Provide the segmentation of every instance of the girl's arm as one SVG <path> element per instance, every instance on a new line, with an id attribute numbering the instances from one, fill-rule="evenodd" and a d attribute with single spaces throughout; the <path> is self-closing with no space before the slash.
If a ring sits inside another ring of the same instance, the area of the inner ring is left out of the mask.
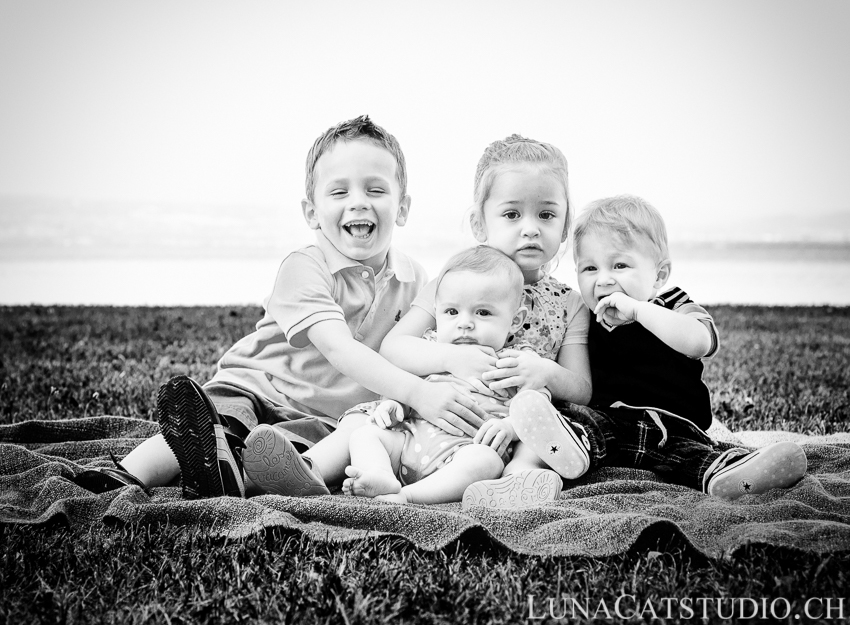
<path id="1" fill-rule="evenodd" d="M 592 393 L 591 377 L 589 355 L 587 344 L 568 344 L 561 347 L 558 354 L 557 363 L 560 369 L 547 386 L 555 400 L 556 399 L 586 406 L 590 401 Z"/>
<path id="2" fill-rule="evenodd" d="M 487 385 L 493 390 L 509 388 L 539 390 L 545 388 L 549 390 L 553 399 L 585 405 L 589 402 L 592 394 L 590 368 L 587 344 L 566 344 L 559 349 L 556 362 L 541 357 L 531 350 L 503 350 L 497 363 L 498 369 L 482 375 L 483 381 L 494 380 Z"/>

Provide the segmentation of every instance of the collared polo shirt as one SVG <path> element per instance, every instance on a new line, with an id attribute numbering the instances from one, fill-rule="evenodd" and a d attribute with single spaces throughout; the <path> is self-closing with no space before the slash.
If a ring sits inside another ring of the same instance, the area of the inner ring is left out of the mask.
<path id="1" fill-rule="evenodd" d="M 308 339 L 307 330 L 314 324 L 331 319 L 345 322 L 356 340 L 377 352 L 387 333 L 408 310 L 412 301 L 427 280 L 425 270 L 415 261 L 392 247 L 389 252 L 385 271 L 378 282 L 372 269 L 341 254 L 321 232 L 316 231 L 317 243 L 292 253 L 281 264 L 272 292 L 264 302 L 265 313 L 253 332 L 236 343 L 221 359 L 212 381 L 232 384 L 264 397 L 276 404 L 291 409 L 293 419 L 303 416 L 316 416 L 333 427 L 343 412 L 357 403 L 378 399 L 378 395 L 337 371 Z"/>

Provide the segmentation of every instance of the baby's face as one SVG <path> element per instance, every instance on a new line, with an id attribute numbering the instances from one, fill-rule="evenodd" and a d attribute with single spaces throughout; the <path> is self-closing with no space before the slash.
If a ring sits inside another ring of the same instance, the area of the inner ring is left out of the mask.
<path id="1" fill-rule="evenodd" d="M 443 343 L 482 345 L 498 350 L 504 346 L 519 308 L 517 295 L 496 275 L 482 274 L 465 271 L 457 271 L 446 274 L 440 283 L 436 296 L 436 321 L 438 342 Z"/>
<path id="2" fill-rule="evenodd" d="M 664 281 L 659 279 L 659 264 L 649 242 L 638 242 L 632 245 L 625 245 L 617 236 L 597 231 L 585 233 L 578 245 L 576 257 L 577 277 L 580 291 L 587 306 L 593 310 L 600 299 L 615 292 L 622 292 L 638 301 L 647 301 L 653 298 Z"/>
<path id="3" fill-rule="evenodd" d="M 401 197 L 396 174 L 396 161 L 392 154 L 383 148 L 364 140 L 339 141 L 317 161 L 315 168 L 315 188 L 313 201 L 305 200 L 301 204 L 310 228 L 320 229 L 337 250 L 346 256 L 378 271 L 383 264 L 390 246 L 394 226 L 405 224 L 410 202 L 409 196 Z"/>

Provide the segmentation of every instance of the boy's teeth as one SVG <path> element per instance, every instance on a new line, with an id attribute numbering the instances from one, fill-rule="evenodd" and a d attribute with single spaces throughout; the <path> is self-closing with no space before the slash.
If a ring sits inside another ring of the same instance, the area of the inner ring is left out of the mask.
<path id="1" fill-rule="evenodd" d="M 373 229 L 375 225 L 368 223 L 352 223 L 345 226 L 351 235 L 357 237 L 365 237 L 369 235 Z"/>

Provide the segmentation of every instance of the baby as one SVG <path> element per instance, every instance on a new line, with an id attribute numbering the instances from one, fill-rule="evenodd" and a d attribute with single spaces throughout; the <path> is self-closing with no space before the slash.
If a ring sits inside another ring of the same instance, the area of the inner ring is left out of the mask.
<path id="1" fill-rule="evenodd" d="M 391 399 L 358 406 L 351 410 L 370 413 L 372 423 L 353 431 L 349 445 L 351 464 L 345 471 L 349 477 L 343 484 L 343 491 L 351 495 L 371 497 L 399 503 L 440 503 L 460 501 L 465 489 L 474 482 L 500 476 L 509 457 L 512 443 L 518 439 L 514 421 L 524 418 L 512 410 L 509 416 L 506 404 L 513 392 L 492 390 L 478 378 L 461 379 L 449 374 L 436 374 L 426 378 L 432 381 L 450 381 L 474 394 L 481 407 L 493 415 L 480 429 L 475 438 L 451 435 L 421 419 L 415 412 Z M 441 343 L 484 346 L 499 350 L 522 325 L 528 312 L 523 302 L 523 275 L 518 265 L 505 254 L 491 247 L 481 246 L 461 252 L 450 259 L 436 281 L 436 330 L 428 330 L 425 338 Z M 561 489 L 561 479 L 552 471 L 536 469 L 525 479 L 529 484 L 536 481 L 554 497 Z"/>

